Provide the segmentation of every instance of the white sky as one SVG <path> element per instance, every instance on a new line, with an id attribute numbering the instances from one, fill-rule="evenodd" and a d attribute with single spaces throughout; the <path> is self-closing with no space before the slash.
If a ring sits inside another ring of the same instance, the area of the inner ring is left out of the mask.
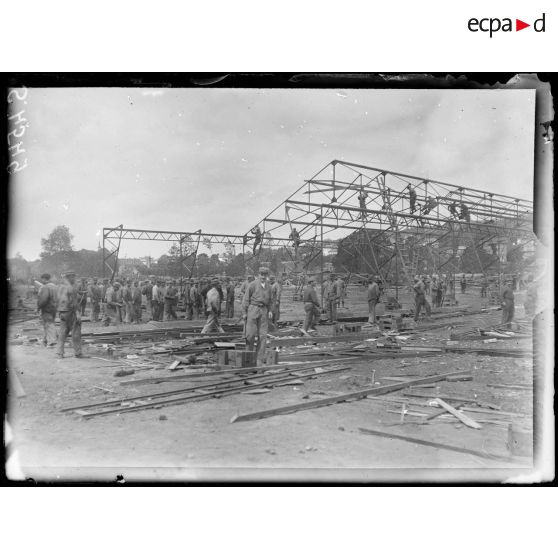
<path id="1" fill-rule="evenodd" d="M 26 100 L 16 103 L 16 112 L 24 108 L 28 124 L 22 140 L 29 166 L 13 176 L 10 186 L 11 207 L 8 258 L 19 252 L 28 260 L 37 258 L 41 249 L 40 240 L 62 223 L 71 229 L 75 248 L 96 249 L 103 226 L 133 228 L 242 234 L 326 164 L 339 159 L 466 186 L 532 199 L 535 92 L 524 90 L 309 90 L 54 88 L 29 90 Z M 170 248 L 165 243 L 123 241 L 120 257 L 159 256 Z"/>

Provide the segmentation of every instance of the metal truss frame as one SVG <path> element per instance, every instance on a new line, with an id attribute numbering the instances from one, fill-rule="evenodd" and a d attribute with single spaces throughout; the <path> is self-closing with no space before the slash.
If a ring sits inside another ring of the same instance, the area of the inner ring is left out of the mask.
<path id="1" fill-rule="evenodd" d="M 395 262 L 409 282 L 417 271 L 406 258 L 402 249 L 402 240 L 411 236 L 420 240 L 422 245 L 431 247 L 449 234 L 476 249 L 493 237 L 505 241 L 511 238 L 520 238 L 527 242 L 534 241 L 533 224 L 533 202 L 529 200 L 355 163 L 332 160 L 256 224 L 264 234 L 290 236 L 296 227 L 301 245 L 319 237 L 323 247 L 333 244 L 348 232 L 364 231 L 371 244 L 381 235 L 388 240 L 393 253 L 389 263 Z M 415 209 L 411 207 L 410 186 L 416 194 Z M 469 215 L 463 217 L 459 215 L 464 204 Z M 363 256 L 355 250 L 354 256 Z"/>

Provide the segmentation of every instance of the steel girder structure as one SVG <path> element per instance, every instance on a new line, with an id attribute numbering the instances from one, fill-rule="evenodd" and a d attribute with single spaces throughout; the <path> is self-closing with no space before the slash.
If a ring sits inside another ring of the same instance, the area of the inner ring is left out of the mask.
<path id="1" fill-rule="evenodd" d="M 242 246 L 244 255 L 244 248 L 250 239 L 245 235 L 237 235 L 214 233 L 207 233 L 200 230 L 193 232 L 134 229 L 123 228 L 123 224 L 116 227 L 109 227 L 103 228 L 103 277 L 109 273 L 112 281 L 118 270 L 118 258 L 122 240 L 138 240 L 159 241 L 177 243 L 179 248 L 181 271 L 184 261 L 194 255 L 194 262 L 192 268 L 188 270 L 191 276 L 194 270 L 200 243 L 209 247 L 214 244 Z M 268 233 L 265 237 L 265 243 L 270 247 L 280 247 L 288 244 L 289 238 L 271 237 Z M 187 252 L 186 246 L 195 247 Z"/>
<path id="2" fill-rule="evenodd" d="M 294 228 L 301 244 L 319 241 L 322 247 L 330 247 L 351 232 L 361 231 L 370 245 L 380 242 L 385 249 L 386 238 L 392 253 L 389 262 L 400 266 L 408 282 L 417 270 L 405 256 L 402 241 L 410 237 L 433 250 L 440 250 L 440 241 L 449 235 L 457 239 L 461 247 L 472 246 L 475 250 L 495 238 L 500 242 L 510 239 L 520 239 L 524 243 L 533 242 L 533 202 L 528 200 L 354 163 L 334 160 L 329 163 L 262 219 L 257 225 L 266 234 L 292 238 Z M 363 256 L 355 246 L 354 257 Z M 412 189 L 415 195 L 414 208 L 411 199 Z"/>

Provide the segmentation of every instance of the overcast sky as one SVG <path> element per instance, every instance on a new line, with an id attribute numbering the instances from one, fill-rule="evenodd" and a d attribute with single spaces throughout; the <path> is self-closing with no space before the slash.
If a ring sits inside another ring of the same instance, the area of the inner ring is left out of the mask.
<path id="1" fill-rule="evenodd" d="M 242 234 L 333 158 L 467 186 L 532 199 L 533 170 L 534 92 L 525 90 L 290 90 L 53 88 L 29 90 L 26 100 L 18 102 L 17 111 L 24 109 L 28 124 L 23 140 L 29 166 L 15 175 L 10 185 L 11 212 L 8 257 L 20 252 L 26 259 L 38 258 L 42 239 L 58 225 L 66 224 L 74 235 L 74 248 L 96 249 L 103 227 L 123 226 L 133 228 Z M 121 256 L 162 255 L 170 246 L 161 243 L 126 241 L 121 246 Z"/>

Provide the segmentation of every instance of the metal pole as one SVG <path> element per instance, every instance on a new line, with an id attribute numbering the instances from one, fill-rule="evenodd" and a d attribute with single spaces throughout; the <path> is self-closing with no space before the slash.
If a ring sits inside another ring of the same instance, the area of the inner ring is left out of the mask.
<path id="1" fill-rule="evenodd" d="M 396 299 L 398 302 L 398 282 L 399 278 L 398 253 L 399 249 L 398 248 L 398 241 L 399 243 L 398 235 L 399 237 L 398 229 L 396 229 L 395 234 L 395 252 L 396 274 L 396 279 L 395 283 L 396 293 Z"/>
<path id="2" fill-rule="evenodd" d="M 320 243 L 321 255 L 320 259 L 321 273 L 321 306 L 323 310 L 323 295 L 324 273 L 324 269 L 323 238 L 323 206 L 320 209 Z"/>

